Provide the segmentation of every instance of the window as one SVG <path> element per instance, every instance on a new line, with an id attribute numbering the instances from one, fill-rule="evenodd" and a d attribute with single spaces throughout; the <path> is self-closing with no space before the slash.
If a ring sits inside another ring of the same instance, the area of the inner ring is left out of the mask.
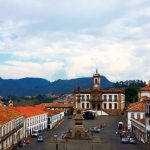
<path id="1" fill-rule="evenodd" d="M 140 119 L 140 113 L 137 113 L 137 119 Z"/>
<path id="2" fill-rule="evenodd" d="M 95 84 L 99 83 L 98 82 L 97 78 L 96 80 L 95 78 Z"/>
<path id="3" fill-rule="evenodd" d="M 107 95 L 104 95 L 104 101 L 108 100 L 107 99 Z"/>
<path id="4" fill-rule="evenodd" d="M 108 104 L 104 103 L 104 109 L 107 109 L 107 105 Z"/>
<path id="5" fill-rule="evenodd" d="M 82 103 L 82 108 L 84 108 L 84 103 Z"/>
<path id="6" fill-rule="evenodd" d="M 86 100 L 84 98 L 84 95 L 82 95 L 82 100 Z"/>
<path id="7" fill-rule="evenodd" d="M 95 104 L 93 104 L 93 109 L 95 109 Z"/>
<path id="8" fill-rule="evenodd" d="M 114 101 L 117 101 L 117 95 L 114 95 Z"/>
<path id="9" fill-rule="evenodd" d="M 115 105 L 115 109 L 117 109 L 117 103 L 113 104 Z"/>
<path id="10" fill-rule="evenodd" d="M 85 104 L 87 105 L 87 108 L 89 108 L 89 103 Z"/>
<path id="11" fill-rule="evenodd" d="M 89 95 L 88 96 L 87 94 L 86 99 L 89 100 Z"/>
<path id="12" fill-rule="evenodd" d="M 134 113 L 131 113 L 131 118 L 134 118 Z"/>
<path id="13" fill-rule="evenodd" d="M 109 109 L 112 109 L 112 105 L 113 104 L 109 103 Z"/>
<path id="14" fill-rule="evenodd" d="M 109 95 L 109 101 L 112 101 L 112 95 Z"/>
<path id="15" fill-rule="evenodd" d="M 100 110 L 100 102 L 98 105 L 98 110 Z"/>

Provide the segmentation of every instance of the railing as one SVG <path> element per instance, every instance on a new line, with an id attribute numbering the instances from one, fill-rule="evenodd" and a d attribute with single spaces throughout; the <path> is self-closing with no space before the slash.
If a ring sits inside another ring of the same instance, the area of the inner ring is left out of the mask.
<path id="1" fill-rule="evenodd" d="M 14 133 L 24 126 L 23 122 L 22 124 L 19 125 L 12 130 L 7 133 L 3 136 L 1 138 L 2 141 L 6 139 Z"/>
<path id="2" fill-rule="evenodd" d="M 150 117 L 150 113 L 145 113 L 146 118 L 147 117 Z"/>

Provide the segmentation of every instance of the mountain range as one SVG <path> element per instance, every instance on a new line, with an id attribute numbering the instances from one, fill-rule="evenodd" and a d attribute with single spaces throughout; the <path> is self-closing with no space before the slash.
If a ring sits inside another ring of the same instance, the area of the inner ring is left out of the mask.
<path id="1" fill-rule="evenodd" d="M 53 82 L 51 82 L 45 79 L 41 78 L 31 78 L 13 79 L 4 79 L 0 78 L 0 96 L 5 96 L 3 97 L 12 96 L 20 97 L 23 96 L 35 96 L 41 94 L 61 94 L 72 93 L 77 87 L 81 87 L 79 88 L 84 89 L 92 87 L 93 83 L 93 78 L 91 77 L 85 77 L 83 78 L 79 78 L 67 80 L 62 80 L 60 79 Z M 101 76 L 101 86 L 104 88 L 112 87 L 113 83 L 108 80 L 105 76 Z"/>

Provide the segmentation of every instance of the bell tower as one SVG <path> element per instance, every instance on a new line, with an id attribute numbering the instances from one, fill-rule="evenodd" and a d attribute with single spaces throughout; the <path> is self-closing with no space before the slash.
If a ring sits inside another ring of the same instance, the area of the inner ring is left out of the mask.
<path id="1" fill-rule="evenodd" d="M 97 69 L 96 68 L 96 72 L 97 73 L 93 74 L 93 88 L 95 88 L 99 89 L 100 87 L 100 74 L 99 74 Z"/>

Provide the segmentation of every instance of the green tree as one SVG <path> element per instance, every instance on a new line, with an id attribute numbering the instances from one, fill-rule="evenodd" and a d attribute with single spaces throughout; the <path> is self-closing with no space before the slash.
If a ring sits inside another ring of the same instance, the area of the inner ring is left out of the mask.
<path id="1" fill-rule="evenodd" d="M 139 87 L 127 87 L 125 90 L 125 95 L 126 103 L 130 103 L 138 101 L 138 93 Z"/>

